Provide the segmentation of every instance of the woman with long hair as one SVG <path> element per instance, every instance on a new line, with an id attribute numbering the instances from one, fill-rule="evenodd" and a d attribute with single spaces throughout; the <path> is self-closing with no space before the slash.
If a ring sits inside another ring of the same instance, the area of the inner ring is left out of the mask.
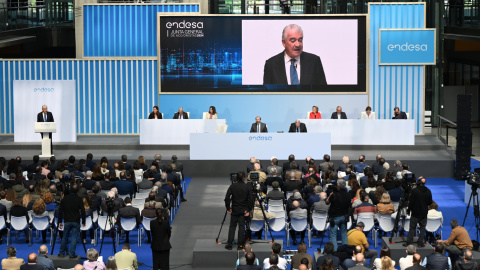
<path id="1" fill-rule="evenodd" d="M 12 188 L 8 188 L 6 192 L 6 200 L 11 201 L 13 203 L 15 200 L 17 196 L 15 190 Z"/>
<path id="2" fill-rule="evenodd" d="M 323 260 L 321 267 L 320 265 L 319 270 L 334 270 L 335 268 L 334 263 L 332 259 L 333 258 L 327 257 Z"/>
<path id="3" fill-rule="evenodd" d="M 393 269 L 395 265 L 395 261 L 392 261 L 391 258 L 391 253 L 390 249 L 386 246 L 382 246 L 379 257 L 374 260 L 374 268 L 376 268 L 378 270 L 382 269 L 389 270 L 393 270 Z M 384 261 L 384 257 L 385 257 L 391 260 L 390 261 L 389 263 L 385 258 L 385 264 Z"/>
<path id="4" fill-rule="evenodd" d="M 153 269 L 155 270 L 159 269 L 164 270 L 169 270 L 169 258 L 171 246 L 169 241 L 171 236 L 171 228 L 168 220 L 164 220 L 164 213 L 166 210 L 162 208 L 156 208 L 156 219 L 151 221 L 150 225 L 152 237 L 152 241 L 151 245 L 153 262 Z"/>
<path id="5" fill-rule="evenodd" d="M 36 199 L 34 203 L 32 209 L 33 210 L 32 217 L 39 218 L 48 217 L 49 215 L 48 211 L 46 211 L 46 205 L 43 199 Z M 43 230 L 41 233 L 42 235 L 42 242 L 44 243 L 48 242 L 46 240 L 46 236 L 47 230 Z"/>
<path id="6" fill-rule="evenodd" d="M 105 180 L 104 179 L 104 175 L 102 171 L 102 169 L 100 165 L 96 164 L 95 166 L 94 164 L 92 176 L 92 180 L 99 181 Z"/>
<path id="7" fill-rule="evenodd" d="M 18 197 L 19 198 L 16 198 L 10 211 L 10 219 L 11 221 L 11 217 L 26 217 L 28 224 L 30 221 L 27 208 L 23 205 L 23 203 L 22 198 Z M 28 236 L 28 228 L 27 228 L 24 230 L 26 238 L 26 243 L 29 243 Z"/>
<path id="8" fill-rule="evenodd" d="M 144 171 L 148 170 L 148 166 L 146 164 L 144 156 L 142 156 L 142 155 L 138 157 L 138 161 L 140 165 L 143 170 Z"/>
<path id="9" fill-rule="evenodd" d="M 391 202 L 390 195 L 386 192 L 384 193 L 383 193 L 379 203 L 377 205 L 377 211 L 382 214 L 390 214 L 395 212 L 394 207 L 394 206 Z"/>
<path id="10" fill-rule="evenodd" d="M 108 259 L 106 264 L 105 267 L 106 270 L 118 270 L 118 269 L 115 258 L 114 256 L 110 256 Z"/>

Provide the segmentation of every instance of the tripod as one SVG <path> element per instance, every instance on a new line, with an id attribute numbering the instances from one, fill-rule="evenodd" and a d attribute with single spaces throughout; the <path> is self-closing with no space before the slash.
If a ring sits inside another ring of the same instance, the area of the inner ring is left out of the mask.
<path id="1" fill-rule="evenodd" d="M 473 209 L 475 220 L 476 234 L 476 238 L 477 242 L 479 240 L 480 222 L 479 200 L 477 189 L 478 189 L 478 185 L 474 184 L 470 186 L 472 191 L 467 205 L 465 216 L 463 222 L 462 227 L 464 226 L 472 199 L 473 197 Z"/>
<path id="2" fill-rule="evenodd" d="M 266 225 L 269 233 L 271 238 L 272 239 L 270 243 L 274 243 L 274 238 L 272 234 L 270 225 L 268 220 L 265 214 L 265 210 L 263 206 L 263 198 L 259 196 L 258 191 L 256 188 L 254 189 L 255 197 L 256 197 L 258 202 L 259 202 L 259 206 L 262 212 L 263 218 Z"/>
<path id="3" fill-rule="evenodd" d="M 393 243 L 392 240 L 394 234 L 398 232 L 398 227 L 400 219 L 401 217 L 402 219 L 402 224 L 405 224 L 407 202 L 408 200 L 408 192 L 404 192 L 404 193 L 401 197 L 398 208 L 396 217 L 394 223 L 394 227 L 392 231 L 391 230 L 391 235 L 389 239 L 389 243 Z M 403 189 L 406 190 L 408 190 L 408 186 L 407 189 Z"/>
<path id="4" fill-rule="evenodd" d="M 57 235 L 58 231 L 58 226 L 56 226 L 54 221 L 53 221 L 51 226 L 53 227 L 54 232 L 53 239 L 53 243 L 50 256 L 51 255 L 53 255 L 54 250 L 56 242 Z M 80 243 L 81 242 L 84 248 L 85 253 L 86 255 L 87 250 L 85 244 L 81 239 Z M 68 237 L 68 235 L 63 234 L 65 235 L 61 238 L 63 239 L 63 237 Z"/>
<path id="5" fill-rule="evenodd" d="M 112 242 L 114 253 L 115 255 L 116 253 L 116 247 L 115 240 L 116 242 L 115 231 L 115 219 L 113 213 L 113 209 L 108 209 L 108 214 L 106 219 L 105 224 L 103 228 L 105 231 L 105 229 L 107 226 L 107 224 L 110 224 L 110 232 L 112 235 L 113 242 Z M 99 255 L 101 255 L 102 250 L 105 237 L 105 235 L 103 235 L 101 244 L 99 252 Z"/>

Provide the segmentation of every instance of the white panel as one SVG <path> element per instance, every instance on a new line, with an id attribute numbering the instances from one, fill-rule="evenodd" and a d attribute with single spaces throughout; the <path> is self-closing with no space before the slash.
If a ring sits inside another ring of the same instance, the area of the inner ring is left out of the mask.
<path id="1" fill-rule="evenodd" d="M 41 110 L 43 105 L 48 105 L 48 111 L 52 112 L 54 119 L 57 124 L 57 133 L 52 136 L 53 142 L 76 142 L 76 129 L 75 110 L 76 106 L 75 89 L 75 81 L 71 80 L 16 80 L 13 82 L 14 92 L 14 119 L 15 125 L 14 142 L 41 142 L 41 135 L 34 132 L 34 125 L 37 120 L 37 115 Z M 50 89 L 47 91 L 40 89 Z"/>
<path id="2" fill-rule="evenodd" d="M 299 157 L 303 157 L 310 156 L 315 159 L 321 160 L 324 154 L 331 155 L 330 133 L 264 133 L 260 134 L 242 133 L 192 133 L 190 136 L 191 140 L 190 147 L 190 160 L 246 160 L 253 156 L 262 160 L 269 160 L 272 156 L 283 157 L 293 154 Z"/>

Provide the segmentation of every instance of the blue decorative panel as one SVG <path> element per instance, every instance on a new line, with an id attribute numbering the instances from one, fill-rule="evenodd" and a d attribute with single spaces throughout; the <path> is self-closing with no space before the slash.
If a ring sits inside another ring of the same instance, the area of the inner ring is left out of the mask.
<path id="1" fill-rule="evenodd" d="M 107 4 L 105 5 L 84 5 L 83 10 L 83 17 L 84 27 L 83 31 L 84 39 L 84 57 L 153 57 L 157 56 L 157 13 L 199 12 L 200 8 L 198 4 L 158 4 L 154 5 L 148 4 Z"/>
<path id="2" fill-rule="evenodd" d="M 431 64 L 435 64 L 435 29 L 404 30 L 392 29 L 380 30 L 380 58 L 379 60 L 381 65 L 390 64 L 419 65 Z"/>
<path id="3" fill-rule="evenodd" d="M 3 105 L 0 109 L 1 134 L 14 134 L 13 97 L 13 80 L 76 80 L 76 103 L 77 130 L 78 134 L 131 134 L 139 132 L 139 119 L 147 118 L 150 111 L 157 99 L 157 61 L 148 60 L 122 61 L 103 60 L 93 61 L 71 60 L 34 60 L 30 61 L 0 61 L 0 72 L 1 76 L 0 87 L 0 101 Z"/>
<path id="4" fill-rule="evenodd" d="M 416 133 L 423 133 L 424 103 L 424 66 L 407 66 L 403 65 L 387 66 L 379 66 L 379 29 L 404 29 L 425 28 L 425 5 L 422 3 L 400 4 L 390 3 L 382 4 L 370 3 L 369 8 L 369 31 L 370 35 L 369 46 L 370 51 L 369 56 L 369 103 L 379 119 L 388 119 L 392 117 L 394 107 L 398 107 L 403 111 L 410 114 L 410 119 L 415 119 L 416 125 Z"/>

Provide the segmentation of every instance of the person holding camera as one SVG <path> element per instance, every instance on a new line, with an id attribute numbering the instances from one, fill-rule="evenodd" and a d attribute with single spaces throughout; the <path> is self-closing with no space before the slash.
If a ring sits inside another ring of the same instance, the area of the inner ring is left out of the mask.
<path id="1" fill-rule="evenodd" d="M 417 180 L 416 187 L 412 190 L 410 195 L 409 200 L 407 211 L 407 215 L 411 214 L 410 225 L 407 237 L 407 242 L 402 245 L 406 246 L 410 245 L 413 241 L 413 237 L 416 229 L 418 223 L 420 228 L 420 233 L 417 242 L 417 247 L 424 247 L 424 241 L 425 229 L 427 221 L 428 210 L 428 206 L 432 204 L 432 195 L 430 190 L 425 186 L 426 180 L 424 177 L 420 176 Z"/>
<path id="2" fill-rule="evenodd" d="M 225 204 L 227 211 L 231 216 L 228 237 L 227 243 L 225 247 L 226 249 L 231 250 L 235 232 L 237 223 L 239 227 L 237 244 L 239 250 L 243 249 L 245 241 L 245 221 L 253 207 L 254 201 L 253 195 L 251 189 L 251 185 L 247 185 L 245 182 L 245 172 L 241 171 L 237 173 L 237 179 L 236 183 L 231 184 L 227 191 L 225 198 Z"/>
<path id="3" fill-rule="evenodd" d="M 71 234 L 70 248 L 69 252 L 69 256 L 71 259 L 76 258 L 75 252 L 77 240 L 77 238 L 80 232 L 80 219 L 81 217 L 82 227 L 85 227 L 86 221 L 86 217 L 84 205 L 83 200 L 77 195 L 78 189 L 77 184 L 72 184 L 71 187 L 66 190 L 66 194 L 60 203 L 59 209 L 58 220 L 58 227 L 64 231 L 63 237 L 61 243 L 60 251 L 58 257 L 64 257 L 66 253 L 67 249 L 68 236 Z"/>
<path id="4" fill-rule="evenodd" d="M 330 223 L 330 232 L 329 234 L 330 240 L 334 245 L 334 249 L 336 252 L 338 246 L 337 241 L 337 231 L 339 228 L 343 245 L 348 244 L 347 231 L 348 212 L 351 205 L 351 198 L 346 188 L 346 184 L 344 180 L 341 179 L 337 181 L 336 187 L 330 195 L 326 200 L 326 204 L 330 206 L 328 211 Z"/>

